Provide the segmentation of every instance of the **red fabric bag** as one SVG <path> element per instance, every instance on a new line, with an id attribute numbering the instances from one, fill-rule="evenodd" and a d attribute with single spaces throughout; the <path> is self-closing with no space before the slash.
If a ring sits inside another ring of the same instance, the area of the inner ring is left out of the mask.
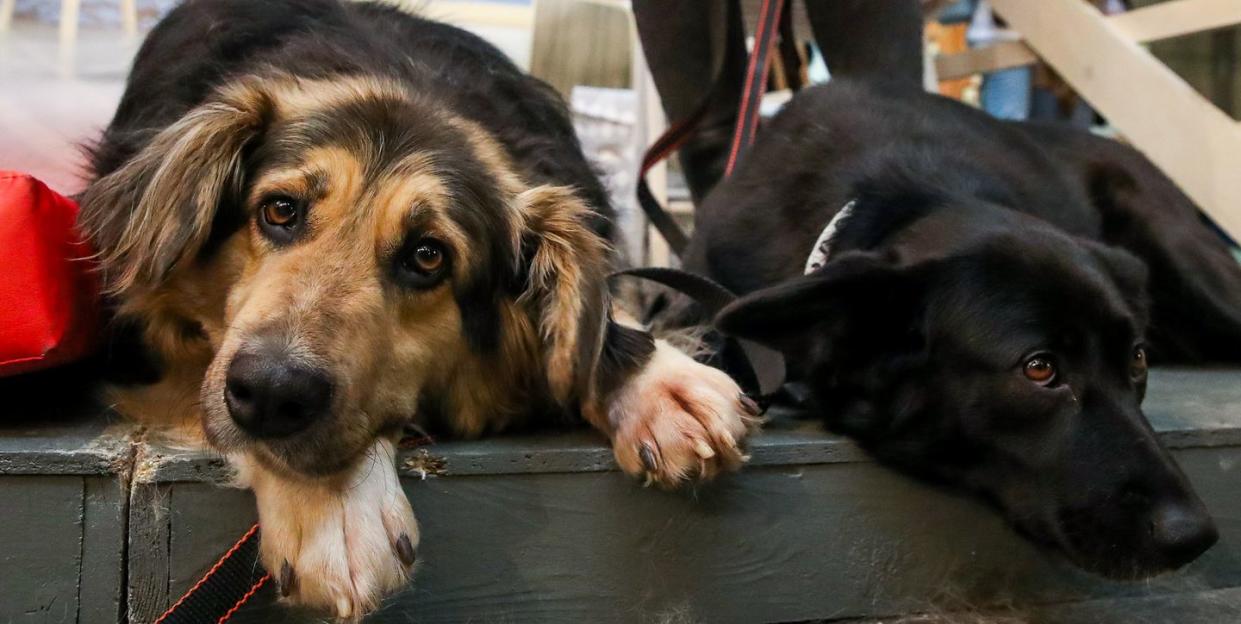
<path id="1" fill-rule="evenodd" d="M 90 353 L 98 333 L 100 314 L 99 289 L 90 250 L 75 229 L 78 208 L 75 202 L 53 191 L 41 182 L 25 174 L 0 170 L 0 377 L 46 368 L 78 359 Z"/>

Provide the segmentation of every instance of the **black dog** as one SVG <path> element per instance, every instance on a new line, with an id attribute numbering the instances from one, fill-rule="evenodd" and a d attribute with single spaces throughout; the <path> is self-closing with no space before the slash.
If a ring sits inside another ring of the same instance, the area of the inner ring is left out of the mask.
<path id="1" fill-rule="evenodd" d="M 1193 203 L 1140 154 L 1118 143 L 1074 130 L 998 121 L 981 112 L 909 86 L 840 80 L 802 92 L 770 123 L 732 177 L 717 186 L 700 209 L 685 266 L 745 295 L 715 318 L 720 330 L 780 348 L 830 428 L 853 437 L 881 460 L 920 478 L 965 486 L 995 503 L 1021 532 L 1064 553 L 1080 566 L 1114 578 L 1139 578 L 1179 567 L 1205 552 L 1218 538 L 1212 519 L 1141 413 L 1149 358 L 1165 362 L 1236 359 L 1241 352 L 1241 269 L 1218 236 L 1203 224 Z"/>

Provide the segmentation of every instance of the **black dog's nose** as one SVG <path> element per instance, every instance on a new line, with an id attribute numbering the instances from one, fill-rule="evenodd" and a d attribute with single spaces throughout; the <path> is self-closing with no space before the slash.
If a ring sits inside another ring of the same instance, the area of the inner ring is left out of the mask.
<path id="1" fill-rule="evenodd" d="M 1165 503 L 1155 508 L 1151 518 L 1151 534 L 1155 545 L 1168 563 L 1175 568 L 1193 561 L 1218 541 L 1218 531 L 1211 517 L 1201 505 L 1187 504 L 1179 503 Z"/>
<path id="2" fill-rule="evenodd" d="M 234 356 L 226 376 L 225 401 L 231 417 L 245 431 L 259 438 L 276 438 L 285 437 L 301 431 L 330 409 L 333 388 L 330 377 L 318 370 L 289 363 L 285 360 L 242 352 Z"/>

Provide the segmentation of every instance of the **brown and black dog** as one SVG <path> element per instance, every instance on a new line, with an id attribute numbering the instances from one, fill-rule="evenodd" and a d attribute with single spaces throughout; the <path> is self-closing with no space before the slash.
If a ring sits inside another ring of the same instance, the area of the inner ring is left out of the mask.
<path id="1" fill-rule="evenodd" d="M 409 421 L 470 437 L 555 415 L 580 415 L 610 438 L 622 469 L 668 487 L 739 466 L 744 458 L 738 446 L 754 423 L 757 408 L 726 374 L 700 364 L 612 314 L 607 278 L 615 262 L 609 201 L 581 152 L 563 105 L 549 87 L 523 74 L 492 47 L 466 32 L 377 5 L 321 0 L 190 0 L 158 24 L 141 48 L 117 114 L 92 152 L 93 178 L 82 197 L 81 224 L 98 250 L 118 327 L 129 327 L 157 367 L 145 383 L 115 387 L 112 398 L 122 412 L 155 425 L 183 425 L 227 455 L 256 495 L 263 529 L 262 558 L 290 601 L 355 619 L 407 581 L 420 535 L 393 465 L 393 440 Z"/>

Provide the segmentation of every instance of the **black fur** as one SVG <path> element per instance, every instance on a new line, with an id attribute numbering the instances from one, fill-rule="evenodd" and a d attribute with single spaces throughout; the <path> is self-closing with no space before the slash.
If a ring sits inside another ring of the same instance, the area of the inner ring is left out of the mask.
<path id="1" fill-rule="evenodd" d="M 643 366 L 654 353 L 655 345 L 653 337 L 645 331 L 621 325 L 608 319 L 603 348 L 596 368 L 595 391 L 605 396 L 619 388 L 623 381 Z"/>
<path id="2" fill-rule="evenodd" d="M 549 86 L 523 73 L 492 45 L 460 29 L 415 17 L 388 6 L 332 0 L 191 0 L 175 8 L 146 39 L 139 53 L 117 112 L 92 156 L 92 170 L 97 177 L 109 174 L 129 159 L 159 130 L 177 120 L 222 83 L 265 67 L 315 79 L 341 75 L 373 75 L 391 77 L 442 103 L 446 109 L 479 123 L 499 140 L 531 182 L 570 185 L 599 213 L 593 224 L 600 234 L 611 237 L 611 215 L 607 195 L 582 154 L 563 101 Z"/>
<path id="3" fill-rule="evenodd" d="M 1213 544 L 1218 534 L 1205 508 L 1169 454 L 1160 446 L 1141 411 L 1146 379 L 1131 365 L 1135 346 L 1148 345 L 1157 360 L 1241 359 L 1241 270 L 1222 241 L 1202 223 L 1195 208 L 1162 174 L 1129 147 L 1077 131 L 997 121 L 981 112 L 908 86 L 838 79 L 800 94 L 766 127 L 733 176 L 716 187 L 699 211 L 686 265 L 746 295 L 716 318 L 720 329 L 783 349 L 793 377 L 811 387 L 815 406 L 832 429 L 851 435 L 880 459 L 922 479 L 966 487 L 993 501 L 1026 536 L 1059 549 L 1085 568 L 1116 577 L 1142 577 L 1185 564 Z M 847 202 L 856 200 L 854 212 L 837 234 L 827 266 L 805 277 L 802 268 L 820 231 Z M 1055 359 L 1059 380 L 1044 388 L 1023 376 L 1023 363 L 1038 352 Z"/>

